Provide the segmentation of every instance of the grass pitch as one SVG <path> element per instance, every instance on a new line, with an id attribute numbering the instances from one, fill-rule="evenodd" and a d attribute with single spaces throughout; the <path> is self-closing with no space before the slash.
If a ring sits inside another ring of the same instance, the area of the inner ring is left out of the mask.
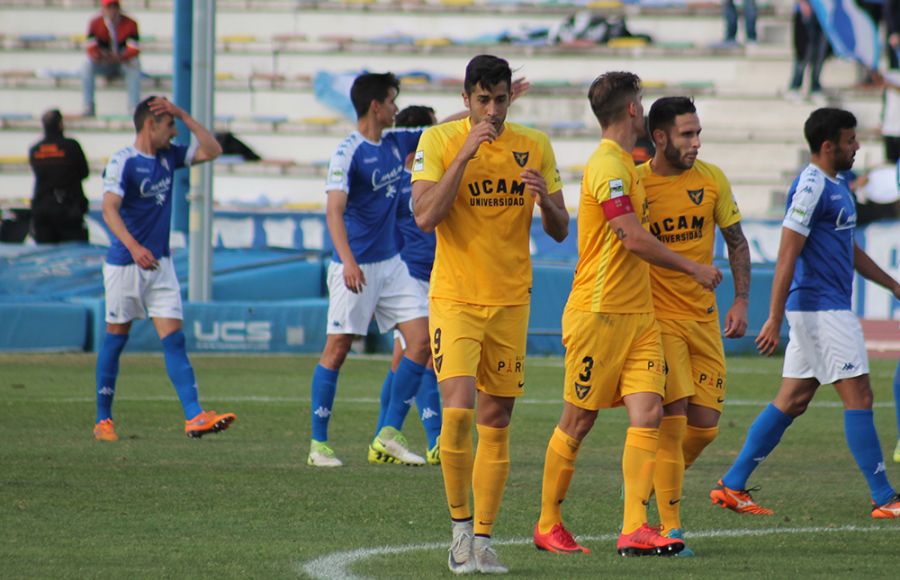
<path id="1" fill-rule="evenodd" d="M 439 468 L 368 465 L 365 452 L 376 421 L 378 393 L 388 361 L 350 358 L 341 374 L 330 439 L 345 468 L 319 471 L 305 465 L 309 434 L 309 387 L 314 357 L 193 356 L 204 407 L 237 412 L 238 420 L 229 431 L 192 441 L 184 436 L 180 406 L 165 374 L 162 356 L 123 356 L 114 412 L 120 442 L 97 444 L 90 435 L 94 416 L 94 355 L 1 355 L 0 369 L 0 576 L 7 578 L 180 578 L 184 577 L 249 578 L 342 577 L 414 578 L 451 577 L 445 566 L 449 527 Z M 561 410 L 562 365 L 558 359 L 529 359 L 526 396 L 518 402 L 513 422 L 511 475 L 495 534 L 499 554 L 515 576 L 538 578 L 672 576 L 680 578 L 896 577 L 900 522 L 876 522 L 870 518 L 867 489 L 844 442 L 842 410 L 832 388 L 823 386 L 811 409 L 788 430 L 782 443 L 749 482 L 763 487 L 754 497 L 777 512 L 773 518 L 742 516 L 711 506 L 706 494 L 737 454 L 748 425 L 777 389 L 781 359 L 730 358 L 729 395 L 719 437 L 686 476 L 683 516 L 689 545 L 698 555 L 693 559 L 622 558 L 615 555 L 614 538 L 621 520 L 620 463 L 626 420 L 622 410 L 603 412 L 585 443 L 564 510 L 567 525 L 593 550 L 589 556 L 560 557 L 536 551 L 529 541 L 539 510 L 542 466 L 546 443 Z M 871 361 L 877 423 L 891 480 L 900 487 L 900 466 L 889 461 L 897 434 L 891 393 L 892 361 Z M 405 430 L 414 448 L 424 453 L 425 440 L 417 418 L 411 414 Z"/>

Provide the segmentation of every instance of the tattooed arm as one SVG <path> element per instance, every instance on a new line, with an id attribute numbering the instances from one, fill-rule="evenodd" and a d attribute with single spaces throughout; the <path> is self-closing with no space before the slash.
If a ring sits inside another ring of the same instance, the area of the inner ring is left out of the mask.
<path id="1" fill-rule="evenodd" d="M 741 224 L 738 222 L 721 230 L 728 249 L 728 257 L 733 278 L 735 291 L 734 303 L 726 315 L 724 335 L 729 338 L 739 338 L 745 335 L 748 324 L 748 307 L 751 270 L 749 246 L 742 230 Z"/>

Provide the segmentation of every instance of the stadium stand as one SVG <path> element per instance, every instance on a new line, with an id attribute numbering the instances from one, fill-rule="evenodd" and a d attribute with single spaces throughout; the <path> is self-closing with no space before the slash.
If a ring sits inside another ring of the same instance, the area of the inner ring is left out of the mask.
<path id="1" fill-rule="evenodd" d="M 704 125 L 702 158 L 720 165 L 730 178 L 745 218 L 777 217 L 788 184 L 807 156 L 800 126 L 814 105 L 784 100 L 791 68 L 789 0 L 776 0 L 760 5 L 758 46 L 715 48 L 723 29 L 718 2 L 590 2 L 586 0 L 347 0 L 221 0 L 217 1 L 215 130 L 232 132 L 263 158 L 255 163 L 224 155 L 215 165 L 214 304 L 186 306 L 190 350 L 260 350 L 318 352 L 324 337 L 323 265 L 330 248 L 322 214 L 307 212 L 324 207 L 323 182 L 328 156 L 353 125 L 340 111 L 317 98 L 316 75 L 391 70 L 403 77 L 400 105 L 424 104 L 445 115 L 461 109 L 461 70 L 470 56 L 485 51 L 503 56 L 533 84 L 529 95 L 515 104 L 510 119 L 548 131 L 556 152 L 570 209 L 576 212 L 582 165 L 599 136 L 584 94 L 591 79 L 609 69 L 633 70 L 645 79 L 645 107 L 664 93 L 694 95 Z M 95 207 L 90 220 L 93 248 L 38 249 L 0 243 L 0 318 L 11 321 L 0 337 L 0 348 L 90 350 L 102 319 L 100 264 L 106 232 L 97 213 L 105 156 L 134 139 L 130 118 L 112 115 L 78 119 L 85 20 L 97 9 L 94 0 L 11 0 L 0 4 L 0 204 L 10 236 L 26 214 L 33 181 L 24 154 L 40 134 L 40 113 L 54 106 L 66 113 L 67 133 L 81 141 L 92 168 L 84 189 Z M 544 236 L 534 234 L 535 286 L 529 349 L 533 352 L 559 352 L 559 312 L 570 281 L 576 240 L 574 230 L 563 246 L 546 244 Z M 859 168 L 878 166 L 883 157 L 879 134 L 881 93 L 856 86 L 857 70 L 854 64 L 829 58 L 822 78 L 832 104 L 852 110 L 860 120 Z M 126 10 L 141 21 L 143 93 L 172 93 L 172 0 L 128 0 Z M 762 324 L 779 231 L 778 221 L 751 219 L 744 223 L 755 263 L 750 335 Z M 565 38 L 560 29 L 570 16 L 585 9 L 610 20 L 624 18 L 633 36 L 598 43 Z M 873 257 L 896 274 L 897 224 L 873 224 L 862 237 Z M 69 337 L 14 333 L 26 320 L 68 316 L 76 329 Z M 857 312 L 875 318 L 896 317 L 896 306 L 869 284 L 862 285 Z M 126 98 L 123 82 L 98 80 L 97 111 L 120 111 Z M 134 332 L 128 349 L 157 348 L 150 325 Z M 174 256 L 183 285 L 187 260 L 182 241 Z M 730 300 L 728 277 L 718 295 Z M 22 316 L 24 304 L 37 318 Z M 749 341 L 728 348 L 749 349 Z M 719 239 L 717 258 L 725 259 Z"/>

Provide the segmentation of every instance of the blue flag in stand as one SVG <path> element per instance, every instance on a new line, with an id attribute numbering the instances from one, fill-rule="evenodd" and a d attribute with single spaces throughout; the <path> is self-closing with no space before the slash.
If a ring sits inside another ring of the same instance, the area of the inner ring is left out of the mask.
<path id="1" fill-rule="evenodd" d="M 881 49 L 877 25 L 865 11 L 861 9 L 855 0 L 810 0 L 811 5 L 835 53 L 840 57 L 854 59 L 871 70 L 877 70 Z"/>

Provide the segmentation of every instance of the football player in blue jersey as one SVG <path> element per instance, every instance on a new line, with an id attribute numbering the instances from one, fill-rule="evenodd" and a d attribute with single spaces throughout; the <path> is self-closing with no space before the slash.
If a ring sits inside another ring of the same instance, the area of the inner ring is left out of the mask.
<path id="1" fill-rule="evenodd" d="M 102 209 L 103 217 L 113 236 L 103 269 L 106 304 L 106 332 L 98 356 L 96 373 L 97 413 L 94 436 L 99 441 L 114 441 L 118 439 L 114 426 L 111 411 L 121 353 L 125 346 L 133 319 L 150 317 L 163 344 L 166 369 L 181 402 L 185 416 L 185 432 L 191 438 L 226 429 L 236 418 L 234 414 L 203 410 L 199 403 L 195 375 L 187 356 L 182 328 L 183 312 L 180 289 L 171 259 L 169 246 L 173 174 L 176 169 L 214 160 L 223 151 L 212 134 L 182 109 L 162 97 L 150 97 L 137 104 L 133 118 L 136 134 L 134 144 L 113 154 L 104 172 Z M 180 119 L 196 138 L 189 147 L 170 143 L 176 135 L 175 119 Z"/>
<path id="2" fill-rule="evenodd" d="M 779 343 L 781 325 L 785 315 L 789 325 L 789 340 L 785 353 L 782 382 L 777 396 L 752 423 L 738 458 L 710 494 L 713 504 L 744 514 L 770 515 L 774 512 L 755 503 L 745 485 L 750 474 L 772 452 L 793 420 L 804 413 L 820 384 L 833 384 L 844 405 L 844 422 L 847 444 L 870 488 L 873 519 L 900 518 L 900 499 L 886 477 L 884 460 L 873 420 L 873 395 L 870 383 L 867 353 L 859 320 L 850 308 L 854 271 L 900 297 L 900 284 L 881 268 L 855 243 L 856 209 L 853 195 L 837 173 L 851 168 L 859 145 L 856 136 L 856 119 L 850 112 L 833 108 L 821 108 L 812 112 L 803 129 L 811 152 L 811 162 L 794 181 L 789 191 L 771 294 L 769 316 L 755 342 L 761 354 L 771 355 Z"/>
<path id="3" fill-rule="evenodd" d="M 351 88 L 351 99 L 358 116 L 357 128 L 339 145 L 330 162 L 326 186 L 327 194 L 326 219 L 334 250 L 328 273 L 329 302 L 326 344 L 312 378 L 312 435 L 307 464 L 318 467 L 336 467 L 342 465 L 327 442 L 327 430 L 335 398 L 338 374 L 355 336 L 366 335 L 373 315 L 382 333 L 395 327 L 403 335 L 406 345 L 405 353 L 391 381 L 389 402 L 381 428 L 371 446 L 372 450 L 390 462 L 411 465 L 425 465 L 425 459 L 411 452 L 401 430 L 404 419 L 417 392 L 430 355 L 427 320 L 427 299 L 400 257 L 396 239 L 396 216 L 407 156 L 415 151 L 422 129 L 392 129 L 398 109 L 396 101 L 400 85 L 393 73 L 365 73 L 356 78 Z"/>
<path id="4" fill-rule="evenodd" d="M 410 154 L 406 161 L 397 209 L 397 240 L 401 258 L 406 264 L 410 274 L 427 295 L 436 246 L 436 234 L 423 232 L 416 224 L 412 211 L 411 182 L 411 168 L 414 155 Z M 427 441 L 426 460 L 431 465 L 440 465 L 439 440 L 441 424 L 441 403 L 437 380 L 430 357 L 415 397 L 416 404 L 425 432 Z M 395 330 L 392 365 L 387 374 L 381 390 L 381 409 L 375 435 L 380 432 L 391 401 L 391 387 L 394 374 L 402 358 L 405 347 L 403 335 Z M 395 120 L 395 127 L 426 127 L 437 123 L 434 109 L 424 106 L 408 106 L 398 113 Z M 369 458 L 370 463 L 391 463 L 391 457 L 380 454 L 370 445 Z"/>

